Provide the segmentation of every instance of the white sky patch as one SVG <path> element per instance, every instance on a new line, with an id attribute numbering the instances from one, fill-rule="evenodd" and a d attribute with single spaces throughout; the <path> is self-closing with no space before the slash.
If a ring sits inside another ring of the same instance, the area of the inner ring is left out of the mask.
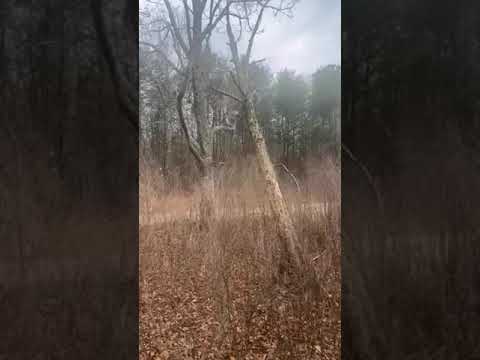
<path id="1" fill-rule="evenodd" d="M 275 73 L 287 68 L 301 74 L 311 74 L 320 67 L 330 64 L 341 64 L 341 0 L 301 0 L 294 9 L 292 18 L 280 15 L 276 17 L 270 12 L 265 14 L 262 25 L 263 32 L 257 35 L 253 49 L 252 60 L 258 60 L 264 58 Z M 227 40 L 225 33 L 224 24 L 220 23 L 217 29 L 217 33 L 212 36 L 212 46 L 215 51 L 220 53 L 224 56 L 229 57 L 229 51 L 226 44 Z M 241 50 L 246 48 L 246 39 L 243 39 Z M 140 0 L 141 7 L 145 1 Z"/>
<path id="2" fill-rule="evenodd" d="M 311 74 L 320 67 L 330 64 L 341 64 L 341 44 L 340 40 L 341 26 L 341 5 L 340 0 L 301 0 L 294 9 L 292 18 L 280 15 L 275 17 L 270 13 L 264 17 L 262 26 L 263 32 L 257 35 L 254 46 L 252 55 L 253 61 L 264 58 L 275 73 L 286 68 L 293 70 L 300 74 Z M 220 52 L 224 55 L 228 55 L 225 35 L 218 34 L 212 37 L 214 49 Z"/>

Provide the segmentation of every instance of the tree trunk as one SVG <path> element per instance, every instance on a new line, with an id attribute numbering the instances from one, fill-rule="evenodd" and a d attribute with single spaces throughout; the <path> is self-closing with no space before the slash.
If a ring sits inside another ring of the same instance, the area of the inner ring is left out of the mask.
<path id="1" fill-rule="evenodd" d="M 275 174 L 274 168 L 268 153 L 264 137 L 258 123 L 253 103 L 249 98 L 246 104 L 248 127 L 254 142 L 257 162 L 262 175 L 265 180 L 267 194 L 272 213 L 278 226 L 278 234 L 284 246 L 288 251 L 296 266 L 302 265 L 302 254 L 300 250 L 297 235 L 285 201 Z"/>
<path id="2" fill-rule="evenodd" d="M 207 224 L 215 215 L 215 205 L 214 201 L 215 195 L 215 186 L 214 181 L 213 166 L 210 164 L 206 164 L 206 167 L 202 171 L 201 186 L 201 190 L 200 213 L 199 212 L 201 224 Z"/>
<path id="3" fill-rule="evenodd" d="M 177 112 L 184 135 L 188 144 L 189 149 L 195 160 L 201 175 L 200 187 L 201 186 L 200 216 L 202 223 L 207 222 L 212 217 L 214 209 L 214 188 L 213 165 L 213 151 L 212 132 L 207 123 L 208 120 L 206 108 L 206 96 L 205 98 L 206 89 L 201 86 L 203 85 L 199 68 L 199 55 L 195 52 L 192 57 L 192 66 L 193 116 L 197 126 L 197 135 L 195 139 L 192 133 L 191 133 L 185 120 L 183 110 L 183 99 L 185 95 L 187 81 L 186 79 L 177 96 Z"/>
<path id="4" fill-rule="evenodd" d="M 194 24 L 192 37 L 193 41 L 191 58 L 192 66 L 193 113 L 197 129 L 197 141 L 200 147 L 200 151 L 202 159 L 201 174 L 202 172 L 201 187 L 202 193 L 200 207 L 200 216 L 202 221 L 207 221 L 214 215 L 214 198 L 215 192 L 213 170 L 213 133 L 208 121 L 207 87 L 204 69 L 205 67 L 202 51 L 201 28 L 201 17 L 194 19 Z"/>

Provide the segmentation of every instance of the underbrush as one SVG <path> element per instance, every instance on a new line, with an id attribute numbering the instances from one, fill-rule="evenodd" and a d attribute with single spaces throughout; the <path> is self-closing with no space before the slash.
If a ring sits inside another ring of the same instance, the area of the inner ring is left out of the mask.
<path id="1" fill-rule="evenodd" d="M 253 159 L 246 159 L 241 162 L 226 164 L 217 170 L 213 217 L 199 219 L 199 210 L 202 194 L 197 189 L 189 192 L 175 188 L 167 190 L 165 178 L 155 171 L 155 166 L 142 161 L 140 180 L 140 359 L 340 359 L 340 173 L 338 164 L 330 159 L 310 165 L 306 177 L 293 184 L 291 177 L 279 174 L 282 190 L 290 207 L 304 261 L 301 267 L 291 267 L 279 240 L 275 221 L 271 216 L 264 189 Z M 307 205 L 329 203 L 328 208 Z"/>
<path id="2" fill-rule="evenodd" d="M 328 214 L 310 209 L 296 212 L 294 218 L 300 244 L 306 260 L 302 268 L 291 268 L 281 262 L 281 247 L 276 235 L 276 225 L 263 206 L 263 211 L 254 215 L 245 213 L 236 217 L 220 216 L 206 224 L 188 217 L 160 224 L 145 225 L 140 228 L 141 353 L 143 359 L 152 359 L 158 356 L 162 359 L 232 359 L 328 359 L 339 358 L 340 335 L 340 264 L 339 209 L 332 208 Z"/>

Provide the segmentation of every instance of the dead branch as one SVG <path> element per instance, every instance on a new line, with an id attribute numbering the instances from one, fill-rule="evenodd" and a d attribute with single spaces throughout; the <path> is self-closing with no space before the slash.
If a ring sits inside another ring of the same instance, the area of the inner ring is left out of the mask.
<path id="1" fill-rule="evenodd" d="M 213 133 L 215 133 L 219 131 L 228 131 L 232 132 L 236 130 L 235 129 L 233 126 L 221 125 L 217 125 L 213 127 Z"/>
<path id="2" fill-rule="evenodd" d="M 251 65 L 255 65 L 266 61 L 266 58 L 261 58 L 263 59 L 256 60 L 250 63 Z"/>
<path id="3" fill-rule="evenodd" d="M 193 11 L 188 5 L 187 0 L 182 0 L 183 2 L 185 14 L 187 30 L 187 35 L 189 44 L 191 47 L 192 42 L 191 25 L 190 13 L 191 14 L 193 15 Z"/>
<path id="4" fill-rule="evenodd" d="M 249 63 L 255 37 L 257 35 L 260 25 L 262 21 L 263 15 L 266 8 L 270 2 L 270 0 L 267 0 L 262 6 L 249 39 L 248 46 L 246 54 L 246 60 L 247 64 Z"/>
<path id="5" fill-rule="evenodd" d="M 226 17 L 227 23 L 227 32 L 229 41 L 228 44 L 230 48 L 232 56 L 232 58 L 237 74 L 241 74 L 240 67 L 240 60 L 237 42 L 234 35 L 232 26 L 231 25 L 230 17 L 230 13 L 227 13 Z"/>
<path id="6" fill-rule="evenodd" d="M 187 45 L 184 40 L 177 23 L 174 12 L 169 0 L 163 0 L 164 3 L 167 9 L 168 14 L 170 22 L 173 32 L 174 36 L 181 47 L 185 54 L 188 54 L 189 52 Z"/>
<path id="7" fill-rule="evenodd" d="M 283 163 L 276 164 L 277 167 L 280 167 L 291 177 L 295 184 L 297 189 L 297 192 L 299 192 L 301 191 L 299 183 L 297 179 L 294 175 Z"/>
<path id="8" fill-rule="evenodd" d="M 224 17 L 226 14 L 229 8 L 231 1 L 228 1 L 226 5 L 219 14 L 215 18 L 215 14 L 218 10 L 222 1 L 222 0 L 217 1 L 217 3 L 212 8 L 213 1 L 211 2 L 210 11 L 209 22 L 208 24 L 202 32 L 201 37 L 201 39 L 205 39 L 213 30 Z"/>
<path id="9" fill-rule="evenodd" d="M 212 89 L 213 91 L 230 98 L 240 103 L 243 103 L 243 101 L 239 98 L 232 94 L 222 90 L 215 88 L 211 87 L 211 91 Z"/>
<path id="10" fill-rule="evenodd" d="M 174 62 L 170 60 L 166 54 L 156 45 L 148 42 L 142 41 L 140 41 L 139 44 L 145 46 L 149 47 L 153 50 L 150 52 L 154 52 L 160 54 L 163 59 L 178 73 L 181 73 L 181 71 Z"/>

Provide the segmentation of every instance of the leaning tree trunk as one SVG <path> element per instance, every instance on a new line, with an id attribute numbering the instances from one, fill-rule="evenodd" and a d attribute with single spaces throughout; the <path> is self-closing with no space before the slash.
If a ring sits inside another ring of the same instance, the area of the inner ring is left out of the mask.
<path id="1" fill-rule="evenodd" d="M 284 198 L 277 180 L 273 165 L 269 156 L 264 138 L 257 119 L 253 103 L 251 99 L 247 99 L 246 104 L 246 111 L 248 127 L 254 142 L 257 162 L 262 175 L 265 178 L 266 190 L 272 213 L 278 225 L 278 234 L 284 246 L 288 251 L 296 266 L 300 266 L 302 262 L 302 254 L 299 248 L 298 238 Z"/>

